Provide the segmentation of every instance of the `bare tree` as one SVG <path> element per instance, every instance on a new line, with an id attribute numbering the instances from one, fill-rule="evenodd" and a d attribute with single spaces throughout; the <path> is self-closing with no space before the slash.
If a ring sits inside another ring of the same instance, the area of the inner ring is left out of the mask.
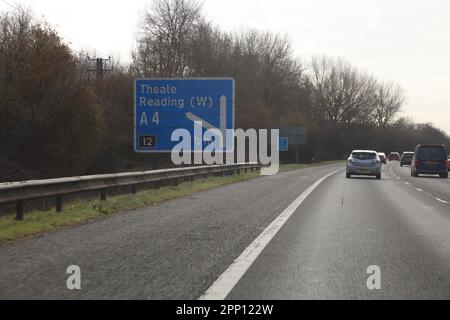
<path id="1" fill-rule="evenodd" d="M 209 22 L 202 21 L 196 29 L 194 35 L 190 41 L 190 47 L 188 51 L 189 55 L 189 70 L 191 76 L 207 76 L 214 77 L 231 75 L 237 72 L 236 61 L 233 58 L 233 52 L 235 45 L 234 37 L 228 33 L 223 31 L 217 26 L 215 26 Z"/>
<path id="2" fill-rule="evenodd" d="M 334 61 L 326 57 L 314 57 L 311 64 L 312 70 L 312 74 L 311 79 L 314 86 L 314 93 L 313 98 L 315 111 L 314 115 L 317 121 L 332 121 L 337 123 L 340 122 L 340 116 L 344 106 L 343 85 L 340 76 L 349 68 L 345 65 L 343 65 L 343 60 Z"/>
<path id="3" fill-rule="evenodd" d="M 354 122 L 362 123 L 369 122 L 369 116 L 373 103 L 372 99 L 376 81 L 372 76 L 360 72 L 349 63 L 340 58 L 336 59 L 325 57 L 315 58 L 312 61 L 312 75 L 310 78 L 314 88 L 314 92 L 313 96 L 315 112 L 314 113 L 316 120 L 323 121 L 330 121 L 336 124 L 346 124 Z"/>
<path id="4" fill-rule="evenodd" d="M 189 46 L 190 39 L 201 20 L 200 11 L 201 7 L 197 2 L 188 0 L 154 0 L 150 10 L 145 13 L 140 23 L 140 28 L 142 31 L 138 34 L 137 41 L 137 47 L 132 54 L 134 70 L 141 76 L 184 76 L 187 71 L 188 61 L 187 50 Z"/>
<path id="5" fill-rule="evenodd" d="M 373 102 L 373 107 L 371 115 L 375 123 L 380 127 L 385 127 L 394 120 L 395 116 L 400 112 L 402 106 L 405 101 L 405 96 L 402 88 L 398 85 L 391 82 L 383 82 L 377 84 L 374 91 Z"/>

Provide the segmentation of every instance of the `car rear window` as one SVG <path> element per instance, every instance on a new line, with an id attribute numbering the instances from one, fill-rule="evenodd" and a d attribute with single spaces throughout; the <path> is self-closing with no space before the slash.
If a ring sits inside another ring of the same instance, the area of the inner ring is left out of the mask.
<path id="1" fill-rule="evenodd" d="M 443 147 L 435 146 L 425 146 L 423 147 L 419 147 L 419 148 L 417 152 L 417 157 L 418 159 L 427 160 L 434 160 L 447 159 L 447 156 L 446 151 Z"/>
<path id="2" fill-rule="evenodd" d="M 376 155 L 375 153 L 365 152 L 353 152 L 352 155 L 353 158 L 360 160 L 367 160 L 376 159 Z"/>

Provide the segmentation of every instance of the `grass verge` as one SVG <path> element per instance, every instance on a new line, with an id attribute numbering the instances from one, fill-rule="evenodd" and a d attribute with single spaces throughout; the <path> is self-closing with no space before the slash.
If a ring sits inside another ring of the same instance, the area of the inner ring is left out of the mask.
<path id="1" fill-rule="evenodd" d="M 13 214 L 0 217 L 0 244 L 51 231 L 65 227 L 77 225 L 102 218 L 108 215 L 124 211 L 162 203 L 169 200 L 189 196 L 195 193 L 222 186 L 254 178 L 258 176 L 259 172 L 245 174 L 221 177 L 214 177 L 183 183 L 176 187 L 174 186 L 162 187 L 158 190 L 152 189 L 144 190 L 135 194 L 121 195 L 108 198 L 106 201 L 94 200 L 82 200 L 70 203 L 65 205 L 62 213 L 56 213 L 55 210 L 43 211 L 36 211 L 25 213 L 23 221 L 16 221 Z M 306 168 L 316 166 L 337 163 L 342 161 L 330 161 L 312 164 L 294 164 L 282 165 L 280 169 L 281 172 Z"/>
<path id="2" fill-rule="evenodd" d="M 176 187 L 174 186 L 161 187 L 160 189 L 150 189 L 144 190 L 135 194 L 120 195 L 108 198 L 106 201 L 94 200 L 82 200 L 73 202 L 65 205 L 62 213 L 58 213 L 54 210 L 44 211 L 36 211 L 25 213 L 23 221 L 16 221 L 13 214 L 0 217 L 0 244 L 54 230 L 59 228 L 81 224 L 94 220 L 119 212 L 157 204 L 174 199 L 188 196 L 198 192 L 254 178 L 258 176 L 259 172 L 250 173 L 245 174 L 221 177 L 212 177 L 191 182 L 185 182 Z"/>

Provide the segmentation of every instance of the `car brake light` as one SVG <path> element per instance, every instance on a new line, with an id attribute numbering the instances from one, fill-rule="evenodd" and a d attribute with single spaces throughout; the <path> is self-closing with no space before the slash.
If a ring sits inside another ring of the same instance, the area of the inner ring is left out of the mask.
<path id="1" fill-rule="evenodd" d="M 415 160 L 415 166 L 419 166 L 420 162 L 419 160 Z"/>

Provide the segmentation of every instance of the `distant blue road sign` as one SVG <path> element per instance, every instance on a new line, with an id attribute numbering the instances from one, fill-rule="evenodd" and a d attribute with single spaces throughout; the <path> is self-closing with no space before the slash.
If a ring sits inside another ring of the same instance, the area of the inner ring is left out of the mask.
<path id="1" fill-rule="evenodd" d="M 308 131 L 306 128 L 302 127 L 282 127 L 279 132 L 281 136 L 286 137 L 289 139 L 289 143 L 291 146 L 304 145 L 308 143 Z"/>
<path id="2" fill-rule="evenodd" d="M 288 137 L 279 137 L 279 151 L 288 151 L 289 141 Z"/>
<path id="3" fill-rule="evenodd" d="M 230 78 L 195 78 L 193 79 L 139 79 L 135 81 L 135 132 L 134 147 L 136 152 L 169 152 L 180 142 L 171 140 L 172 132 L 177 129 L 187 129 L 194 138 L 194 121 L 202 121 L 203 130 L 214 128 L 220 129 L 225 137 L 225 129 L 234 129 L 234 80 Z M 207 143 L 203 143 L 204 148 Z"/>

